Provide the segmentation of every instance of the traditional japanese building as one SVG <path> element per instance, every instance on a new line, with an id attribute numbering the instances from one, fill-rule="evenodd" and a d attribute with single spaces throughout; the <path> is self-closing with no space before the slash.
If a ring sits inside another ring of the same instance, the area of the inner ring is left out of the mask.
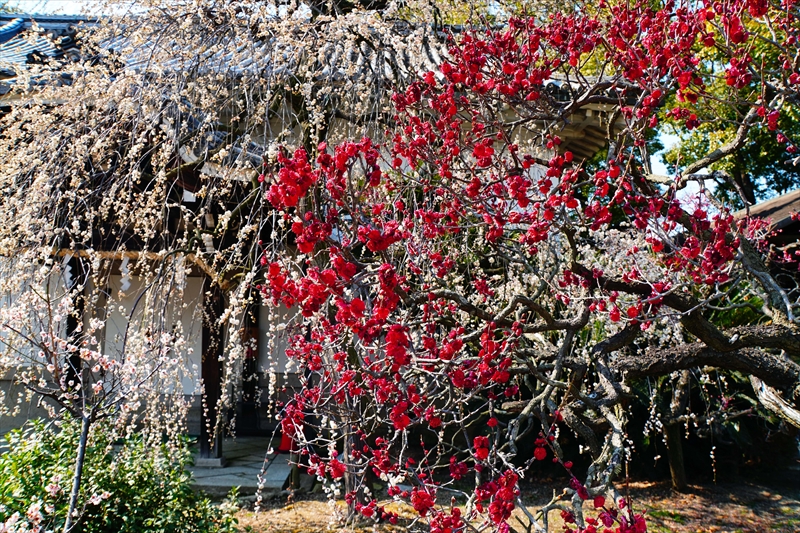
<path id="1" fill-rule="evenodd" d="M 206 117 L 184 104 L 164 113 L 164 125 L 180 122 L 184 141 L 179 148 L 170 177 L 170 207 L 159 234 L 146 244 L 132 232 L 111 237 L 102 231 L 93 232 L 90 245 L 78 250 L 66 243 L 53 251 L 74 280 L 80 280 L 84 262 L 103 261 L 107 269 L 104 287 L 91 287 L 92 280 L 81 280 L 87 291 L 99 289 L 109 303 L 99 349 L 114 356 L 123 353 L 128 324 L 143 312 L 137 305 L 148 286 L 147 268 L 155 269 L 167 254 L 173 254 L 168 236 L 187 230 L 187 224 L 193 224 L 203 244 L 198 251 L 181 254 L 185 275 L 181 282 L 182 305 L 172 302 L 168 315 L 185 340 L 179 354 L 186 368 L 181 377 L 182 393 L 193 402 L 189 417 L 189 433 L 200 437 L 201 458 L 210 464 L 224 464 L 220 436 L 216 435 L 217 444 L 212 447 L 209 432 L 217 415 L 236 420 L 235 428 L 238 435 L 270 435 L 276 427 L 276 401 L 281 400 L 282 390 L 298 385 L 302 376 L 288 368 L 284 341 L 271 334 L 286 318 L 287 310 L 276 312 L 265 306 L 251 305 L 238 327 L 247 347 L 241 383 L 229 413 L 214 413 L 218 398 L 233 391 L 223 391 L 226 339 L 231 333 L 218 327 L 218 318 L 223 314 L 229 293 L 236 285 L 235 272 L 219 273 L 211 262 L 212 253 L 237 238 L 237 227 L 217 231 L 252 191 L 251 184 L 261 170 L 273 133 L 284 131 L 280 112 L 260 131 L 239 132 L 231 114 L 220 113 L 226 118 L 209 127 Z M 38 83 L 72 83 L 76 75 L 72 66 L 93 60 L 81 46 L 81 33 L 90 30 L 95 22 L 84 17 L 1 14 L 0 19 L 0 114 L 34 99 Z M 557 150 L 571 150 L 578 159 L 589 159 L 605 146 L 610 119 L 617 120 L 610 130 L 618 131 L 624 126 L 608 104 L 587 105 L 564 121 L 558 133 L 563 141 Z M 225 178 L 232 191 L 227 201 L 211 205 L 203 204 L 202 197 L 209 178 Z M 555 102 L 574 99 L 572 83 L 554 78 L 543 87 Z M 230 72 L 241 76 L 269 67 L 267 55 L 254 48 L 253 57 Z M 443 45 L 429 41 L 424 55 L 426 68 L 432 71 L 443 58 Z M 347 52 L 376 72 L 389 69 L 377 63 L 378 57 L 364 48 Z M 0 434 L 25 418 L 41 414 L 33 405 L 21 412 L 19 419 L 0 419 Z M 347 119 L 333 113 L 328 130 L 347 132 Z M 126 60 L 128 69 L 146 68 L 142 56 L 135 54 Z M 10 390 L 13 376 L 0 377 L 0 388 Z M 259 230 L 267 240 L 276 226 L 269 224 Z M 201 223 L 189 222 L 186 213 L 202 214 Z M 40 64 L 49 66 L 47 78 L 39 76 Z M 223 149 L 227 156 L 213 159 L 207 156 Z M 331 80 L 341 79 L 343 75 L 331 73 Z M 543 152 L 537 156 L 543 158 L 553 155 Z M 47 104 L 58 107 L 58 100 Z M 93 305 L 102 309 L 103 301 Z"/>

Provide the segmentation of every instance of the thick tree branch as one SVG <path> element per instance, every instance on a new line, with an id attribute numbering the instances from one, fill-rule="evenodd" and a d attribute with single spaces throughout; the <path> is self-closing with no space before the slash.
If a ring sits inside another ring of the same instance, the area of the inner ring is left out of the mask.
<path id="1" fill-rule="evenodd" d="M 618 333 L 607 338 L 601 342 L 595 345 L 592 351 L 594 355 L 609 354 L 631 344 L 634 341 L 641 331 L 641 329 L 638 324 L 630 324 Z"/>
<path id="2" fill-rule="evenodd" d="M 771 387 L 754 376 L 749 377 L 760 403 L 794 426 L 800 428 L 800 411 L 792 406 Z"/>
<path id="3" fill-rule="evenodd" d="M 705 366 L 710 366 L 723 369 L 741 371 L 759 378 L 772 387 L 790 392 L 793 397 L 800 389 L 800 366 L 786 357 L 774 355 L 761 349 L 751 347 L 725 352 L 715 350 L 701 343 L 693 343 L 670 348 L 651 348 L 634 355 L 619 354 L 612 362 L 614 369 L 626 373 L 628 378 L 635 378 L 668 374 L 675 371 Z"/>
<path id="4" fill-rule="evenodd" d="M 712 349 L 721 352 L 729 352 L 743 348 L 758 347 L 784 350 L 791 355 L 800 355 L 800 335 L 787 324 L 764 326 L 760 325 L 743 327 L 733 330 L 730 338 L 700 313 L 702 302 L 673 293 L 662 296 L 664 305 L 684 315 L 680 321 L 686 330 Z M 649 284 L 640 282 L 625 282 L 605 276 L 594 277 L 590 269 L 577 263 L 572 263 L 571 268 L 574 273 L 591 281 L 596 287 L 605 291 L 615 291 L 645 298 L 651 296 L 653 289 Z"/>
<path id="5" fill-rule="evenodd" d="M 750 126 L 759 118 L 756 107 L 752 106 L 737 130 L 735 137 L 728 143 L 716 149 L 704 157 L 687 166 L 682 173 L 682 175 L 691 175 L 697 173 L 705 167 L 733 153 L 743 145 L 747 138 Z"/>

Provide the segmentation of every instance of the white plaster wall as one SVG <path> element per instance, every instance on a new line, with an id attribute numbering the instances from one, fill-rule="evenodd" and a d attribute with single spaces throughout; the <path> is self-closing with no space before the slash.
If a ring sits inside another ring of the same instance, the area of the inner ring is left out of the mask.
<path id="1" fill-rule="evenodd" d="M 130 286 L 122 292 L 122 276 L 113 275 L 108 278 L 108 286 L 111 295 L 108 302 L 108 316 L 103 337 L 103 352 L 117 358 L 123 356 L 125 333 L 130 321 L 132 328 L 146 327 L 150 318 L 145 307 L 165 306 L 163 314 L 164 322 L 160 324 L 161 331 L 181 331 L 185 340 L 185 346 L 175 355 L 183 361 L 183 368 L 180 379 L 185 394 L 199 394 L 199 385 L 202 357 L 202 320 L 203 278 L 195 277 L 187 277 L 182 299 L 179 291 L 170 292 L 169 301 L 154 301 L 144 296 L 136 303 L 144 288 L 143 281 L 138 277 L 129 277 Z"/>
<path id="2" fill-rule="evenodd" d="M 51 331 L 56 335 L 62 338 L 66 337 L 66 317 L 59 306 L 75 273 L 51 274 L 45 282 L 35 287 L 36 291 L 31 291 L 30 278 L 32 272 L 24 272 L 32 268 L 31 264 L 21 262 L 15 257 L 2 257 L 0 261 L 0 277 L 4 277 L 0 297 L 0 318 L 21 334 L 0 330 L 0 351 L 8 358 L 3 362 L 14 367 L 27 367 L 32 360 L 36 364 L 42 364 L 42 360 L 35 355 L 40 351 L 28 338 L 38 343 L 42 333 Z M 68 259 L 65 258 L 63 267 L 67 266 Z M 44 301 L 45 296 L 49 304 Z"/>

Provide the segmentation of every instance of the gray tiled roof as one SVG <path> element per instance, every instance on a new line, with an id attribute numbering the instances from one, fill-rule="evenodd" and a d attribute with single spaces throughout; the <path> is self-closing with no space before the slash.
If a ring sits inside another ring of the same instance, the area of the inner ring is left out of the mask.
<path id="1" fill-rule="evenodd" d="M 11 65 L 23 65 L 32 61 L 36 54 L 40 54 L 47 57 L 55 57 L 59 51 L 47 36 L 36 34 L 21 34 L 0 45 L 0 67 L 7 67 Z"/>
<path id="2" fill-rule="evenodd" d="M 110 51 L 129 69 L 140 72 L 152 69 L 164 72 L 185 72 L 208 73 L 225 76 L 253 76 L 267 80 L 288 76 L 297 65 L 298 58 L 306 54 L 321 67 L 313 73 L 316 83 L 344 86 L 349 83 L 361 83 L 361 87 L 386 87 L 417 76 L 423 71 L 436 71 L 447 55 L 445 40 L 436 30 L 423 32 L 418 36 L 420 47 L 412 49 L 396 45 L 369 25 L 375 22 L 366 14 L 355 13 L 349 22 L 361 24 L 358 33 L 361 38 L 333 40 L 311 38 L 308 43 L 287 42 L 266 34 L 255 40 L 247 40 L 235 35 L 231 38 L 222 38 L 216 34 L 206 36 L 218 46 L 187 48 L 179 41 L 169 38 L 161 39 L 159 25 L 152 26 L 152 39 L 129 40 L 125 26 L 118 28 L 117 37 L 104 41 L 101 46 Z M 96 21 L 76 16 L 47 16 L 15 15 L 23 20 L 21 30 L 13 15 L 0 15 L 0 31 L 19 32 L 0 46 L 0 77 L 12 77 L 29 64 L 38 61 L 33 52 L 54 59 L 71 49 L 78 53 L 73 40 L 75 30 L 82 22 L 89 26 Z M 598 115 L 591 110 L 570 116 L 576 142 L 564 131 L 567 141 L 560 148 L 572 150 L 581 157 L 591 157 L 605 141 L 605 128 L 600 125 Z M 585 88 L 581 82 L 554 77 L 544 82 L 544 89 L 552 97 L 556 117 L 560 111 L 559 104 L 570 101 Z M 230 156 L 259 166 L 261 150 L 256 147 L 243 145 L 231 152 Z M 194 153 L 204 152 L 224 142 L 227 134 L 215 132 L 204 146 L 186 147 Z M 401 38 L 417 30 L 409 24 L 397 21 L 393 34 Z M 0 97 L 11 92 L 17 79 L 0 80 Z M 70 83 L 71 75 L 66 68 L 56 83 Z M 26 81 L 27 85 L 41 83 L 35 79 Z M 198 31 L 208 32 L 208 28 L 199 27 Z M 205 35 L 199 35 L 196 42 L 201 42 Z M 187 159 L 196 158 L 187 152 Z"/>
<path id="3" fill-rule="evenodd" d="M 4 71 L 8 75 L 13 75 L 15 69 L 29 63 L 51 58 L 59 57 L 74 47 L 71 37 L 74 33 L 76 26 L 85 21 L 86 17 L 71 16 L 0 14 L 0 71 Z"/>

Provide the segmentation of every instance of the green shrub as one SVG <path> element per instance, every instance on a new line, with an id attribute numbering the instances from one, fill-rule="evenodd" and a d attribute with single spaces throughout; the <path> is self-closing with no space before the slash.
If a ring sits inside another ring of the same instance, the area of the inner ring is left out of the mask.
<path id="1" fill-rule="evenodd" d="M 143 532 L 186 533 L 227 533 L 236 531 L 232 514 L 234 507 L 228 503 L 218 507 L 192 491 L 190 474 L 184 470 L 191 458 L 187 443 L 181 442 L 174 446 L 149 446 L 136 436 L 112 446 L 109 427 L 98 423 L 91 434 L 87 450 L 79 503 L 80 521 L 74 531 L 84 533 L 139 533 Z M 6 448 L 0 455 L 0 533 L 34 530 L 59 532 L 63 527 L 67 510 L 80 425 L 72 421 L 62 423 L 60 429 L 38 420 L 6 435 Z"/>

